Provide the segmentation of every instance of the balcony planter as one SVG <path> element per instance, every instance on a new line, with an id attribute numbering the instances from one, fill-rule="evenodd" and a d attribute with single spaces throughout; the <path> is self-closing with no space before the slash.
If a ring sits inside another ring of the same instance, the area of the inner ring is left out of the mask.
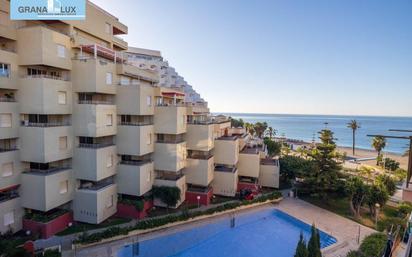
<path id="1" fill-rule="evenodd" d="M 73 223 L 73 216 L 72 212 L 66 211 L 59 212 L 54 216 L 49 216 L 45 214 L 44 216 L 38 215 L 29 217 L 27 216 L 23 218 L 23 230 L 29 230 L 33 234 L 39 235 L 41 238 L 46 239 L 54 235 L 59 232 L 64 230 L 68 227 L 69 223 Z"/>
<path id="2" fill-rule="evenodd" d="M 197 197 L 199 196 L 200 197 L 199 202 L 199 204 L 204 205 L 209 205 L 213 196 L 213 190 L 211 186 L 207 191 L 203 192 L 195 191 L 186 191 L 186 202 L 192 205 L 197 205 L 198 203 Z"/>
<path id="3" fill-rule="evenodd" d="M 120 200 L 117 205 L 117 211 L 116 216 L 118 217 L 127 218 L 138 219 L 142 219 L 146 217 L 153 206 L 153 200 L 143 200 L 143 205 L 141 209 L 139 211 L 139 209 L 136 205 L 131 203 L 131 202 L 122 201 Z"/>

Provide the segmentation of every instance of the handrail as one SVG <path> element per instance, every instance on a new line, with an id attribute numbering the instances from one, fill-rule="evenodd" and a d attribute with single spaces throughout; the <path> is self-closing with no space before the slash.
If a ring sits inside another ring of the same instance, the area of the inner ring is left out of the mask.
<path id="1" fill-rule="evenodd" d="M 91 104 L 96 105 L 100 104 L 107 105 L 113 105 L 115 104 L 111 101 L 99 100 L 78 100 L 78 104 Z"/>
<path id="2" fill-rule="evenodd" d="M 70 81 L 69 79 L 61 77 L 49 75 L 47 74 L 40 74 L 38 75 L 30 75 L 22 76 L 22 78 L 35 78 L 35 79 L 39 78 L 43 78 L 57 80 L 66 81 Z"/>
<path id="3" fill-rule="evenodd" d="M 71 123 L 69 122 L 46 122 L 48 123 L 31 122 L 21 121 L 21 126 L 28 127 L 56 127 L 67 126 L 71 126 Z"/>
<path id="4" fill-rule="evenodd" d="M 112 143 L 91 143 L 93 144 L 87 143 L 79 143 L 79 148 L 90 148 L 94 149 L 107 147 L 109 146 L 113 146 L 116 144 Z"/>
<path id="5" fill-rule="evenodd" d="M 0 102 L 16 102 L 16 99 L 13 98 L 0 96 Z"/>
<path id="6" fill-rule="evenodd" d="M 155 123 L 151 122 L 119 122 L 118 125 L 125 126 L 145 126 L 152 125 Z"/>

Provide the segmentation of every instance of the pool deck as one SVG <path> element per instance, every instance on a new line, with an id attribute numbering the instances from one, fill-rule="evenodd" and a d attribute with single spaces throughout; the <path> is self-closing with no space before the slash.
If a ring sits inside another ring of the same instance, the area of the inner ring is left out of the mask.
<path id="1" fill-rule="evenodd" d="M 242 213 L 247 213 L 259 211 L 263 209 L 278 209 L 308 224 L 315 224 L 321 230 L 337 239 L 337 243 L 330 246 L 322 250 L 324 257 L 345 257 L 348 251 L 358 249 L 358 235 L 360 231 L 359 242 L 366 236 L 377 231 L 361 225 L 353 221 L 308 203 L 302 200 L 293 198 L 286 197 L 279 203 L 273 204 L 271 203 L 244 209 L 236 211 L 237 214 Z M 208 218 L 171 226 L 166 228 L 147 233 L 136 235 L 132 235 L 122 239 L 95 245 L 75 250 L 74 252 L 75 256 L 84 257 L 82 256 L 93 257 L 116 256 L 116 252 L 125 245 L 132 244 L 139 241 L 155 238 L 189 229 L 221 219 L 227 219 L 234 212 L 228 212 Z"/>
<path id="2" fill-rule="evenodd" d="M 299 199 L 285 197 L 275 208 L 287 213 L 308 224 L 315 224 L 317 228 L 334 237 L 337 239 L 337 243 L 330 246 L 322 250 L 324 257 L 345 257 L 350 250 L 357 250 L 359 246 L 358 239 L 360 243 L 364 237 L 377 231 L 359 224 L 353 221 L 326 210 L 313 205 Z"/>

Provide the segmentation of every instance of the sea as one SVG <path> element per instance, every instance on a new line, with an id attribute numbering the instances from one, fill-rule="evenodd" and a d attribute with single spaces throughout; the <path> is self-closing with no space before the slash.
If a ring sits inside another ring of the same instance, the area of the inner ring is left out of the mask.
<path id="1" fill-rule="evenodd" d="M 309 115 L 287 114 L 257 114 L 235 113 L 216 113 L 233 117 L 237 119 L 241 118 L 246 122 L 252 123 L 261 122 L 266 122 L 277 131 L 277 136 L 283 136 L 292 139 L 302 140 L 307 142 L 318 141 L 319 131 L 325 128 L 333 130 L 337 145 L 347 147 L 352 147 L 352 130 L 346 126 L 351 120 L 355 119 L 359 123 L 361 128 L 356 131 L 356 147 L 362 149 L 373 150 L 371 144 L 373 139 L 367 135 L 375 135 L 410 136 L 412 132 L 408 133 L 402 132 L 390 132 L 389 129 L 395 129 L 412 130 L 412 117 L 357 116 L 323 115 Z M 409 140 L 401 139 L 388 139 L 384 151 L 399 154 L 403 154 L 409 147 Z"/>

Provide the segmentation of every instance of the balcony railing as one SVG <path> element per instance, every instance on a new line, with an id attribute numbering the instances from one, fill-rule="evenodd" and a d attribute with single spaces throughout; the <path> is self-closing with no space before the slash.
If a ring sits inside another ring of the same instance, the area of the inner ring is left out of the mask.
<path id="1" fill-rule="evenodd" d="M 111 181 L 102 181 L 104 182 L 99 182 L 94 184 L 90 182 L 91 183 L 83 183 L 81 186 L 80 184 L 79 190 L 86 190 L 97 191 L 106 187 L 113 185 L 113 182 Z"/>
<path id="2" fill-rule="evenodd" d="M 71 123 L 69 121 L 65 122 L 51 122 L 43 123 L 35 122 L 21 121 L 21 126 L 28 127 L 56 127 L 67 126 L 71 126 Z"/>
<path id="3" fill-rule="evenodd" d="M 237 169 L 236 167 L 229 167 L 218 165 L 216 166 L 215 167 L 215 171 L 224 172 L 235 173 Z"/>
<path id="4" fill-rule="evenodd" d="M 50 79 L 64 81 L 69 81 L 69 79 L 67 78 L 56 76 L 54 76 L 46 74 L 41 74 L 37 75 L 30 75 L 22 76 L 22 78 L 28 78 L 32 79 L 32 78 L 36 79 L 41 78 L 41 79 L 45 78 L 46 79 Z"/>
<path id="5" fill-rule="evenodd" d="M 158 174 L 160 175 L 156 176 L 156 179 L 161 180 L 177 181 L 178 180 L 184 176 L 183 174 Z"/>
<path id="6" fill-rule="evenodd" d="M 190 154 L 189 153 L 188 158 L 193 159 L 208 160 L 215 155 L 212 154 L 210 153 L 206 154 Z"/>
<path id="7" fill-rule="evenodd" d="M 0 146 L 0 153 L 3 152 L 16 151 L 19 149 L 16 147 L 9 147 L 1 148 Z"/>
<path id="8" fill-rule="evenodd" d="M 66 170 L 71 169 L 71 167 L 69 166 L 65 166 L 63 167 L 51 167 L 48 169 L 30 169 L 24 172 L 25 173 L 27 173 L 39 175 L 49 175 L 53 173 L 55 173 Z"/>
<path id="9" fill-rule="evenodd" d="M 173 144 L 177 144 L 185 142 L 185 139 L 183 138 L 178 138 L 176 139 L 165 139 L 159 140 L 159 139 L 155 142 L 158 143 Z"/>
<path id="10" fill-rule="evenodd" d="M 152 160 L 122 160 L 121 159 L 120 164 L 128 165 L 139 166 L 152 162 Z"/>
<path id="11" fill-rule="evenodd" d="M 78 100 L 78 104 L 85 104 L 102 105 L 114 105 L 113 101 L 103 100 Z"/>
<path id="12" fill-rule="evenodd" d="M 190 120 L 186 123 L 194 125 L 210 125 L 215 123 L 211 120 Z"/>
<path id="13" fill-rule="evenodd" d="M 147 121 L 149 122 L 119 122 L 118 126 L 119 125 L 124 126 L 146 126 L 155 124 L 152 122 Z"/>
<path id="14" fill-rule="evenodd" d="M 110 143 L 79 143 L 79 148 L 90 148 L 95 149 L 107 147 L 115 145 L 113 142 L 108 142 Z"/>
<path id="15" fill-rule="evenodd" d="M 8 201 L 19 197 L 19 194 L 16 192 L 11 192 L 13 193 L 0 194 L 0 203 Z"/>
<path id="16" fill-rule="evenodd" d="M 6 97 L 0 96 L 0 102 L 16 102 L 16 99 L 10 97 Z"/>

